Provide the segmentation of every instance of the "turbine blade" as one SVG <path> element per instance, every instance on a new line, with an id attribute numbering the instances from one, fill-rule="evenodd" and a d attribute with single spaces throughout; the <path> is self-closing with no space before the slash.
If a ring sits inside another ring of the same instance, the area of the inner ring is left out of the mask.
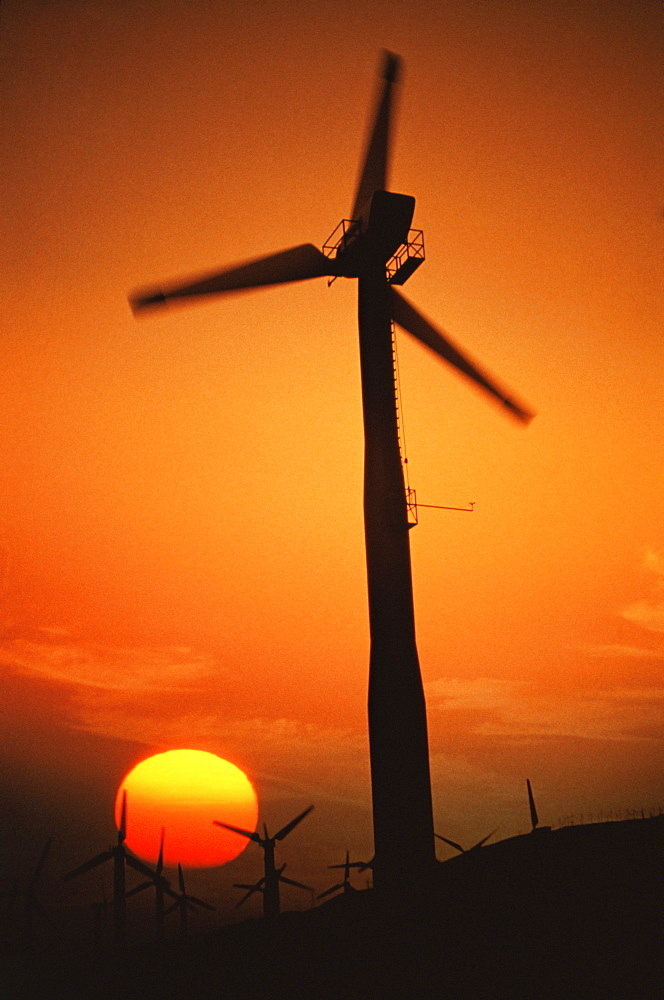
<path id="1" fill-rule="evenodd" d="M 263 885 L 265 881 L 265 877 L 262 877 L 257 883 L 253 884 L 244 884 L 236 883 L 232 887 L 255 891 L 261 890 Z"/>
<path id="2" fill-rule="evenodd" d="M 372 125 L 365 148 L 365 152 L 351 215 L 352 220 L 361 218 L 375 190 L 386 190 L 388 179 L 391 116 L 393 86 L 397 81 L 400 62 L 397 56 L 388 52 L 384 52 L 384 63 L 382 73 L 382 81 Z"/>
<path id="3" fill-rule="evenodd" d="M 257 883 L 256 885 L 250 887 L 241 900 L 237 903 L 235 908 L 239 908 L 255 892 L 261 890 L 261 883 Z M 236 887 L 245 888 L 245 887 L 240 885 Z"/>
<path id="4" fill-rule="evenodd" d="M 187 899 L 198 906 L 205 908 L 212 911 L 216 909 L 213 905 L 201 900 L 197 897 L 193 896 L 188 896 Z"/>
<path id="5" fill-rule="evenodd" d="M 185 883 L 183 871 L 181 863 L 178 863 L 178 876 L 180 892 L 184 897 L 185 894 Z"/>
<path id="6" fill-rule="evenodd" d="M 370 861 L 365 863 L 361 863 L 358 865 L 351 865 L 351 867 L 358 867 L 358 872 L 362 872 L 368 869 L 374 869 L 373 859 Z"/>
<path id="7" fill-rule="evenodd" d="M 514 417 L 527 424 L 533 418 L 534 414 L 521 405 L 510 396 L 486 373 L 448 339 L 447 335 L 442 333 L 394 288 L 392 288 L 392 314 L 395 322 L 427 347 L 502 404 Z"/>
<path id="8" fill-rule="evenodd" d="M 154 882 L 157 875 L 157 872 L 141 861 L 126 852 L 125 857 L 126 864 L 150 879 Z"/>
<path id="9" fill-rule="evenodd" d="M 314 808 L 313 804 L 312 804 L 294 819 L 284 827 L 274 836 L 273 840 L 280 840 L 287 836 Z"/>
<path id="10" fill-rule="evenodd" d="M 252 832 L 226 824 L 220 821 L 213 821 L 214 824 L 236 833 L 244 836 L 260 844 L 261 840 L 260 836 L 256 831 Z"/>
<path id="11" fill-rule="evenodd" d="M 151 881 L 147 881 L 132 889 L 125 893 L 125 898 L 128 898 L 137 894 L 143 891 L 148 888 L 153 887 L 154 883 Z"/>
<path id="12" fill-rule="evenodd" d="M 52 844 L 53 838 L 49 837 L 46 842 L 33 873 L 30 883 L 31 890 L 35 887 L 41 876 L 46 859 Z"/>
<path id="13" fill-rule="evenodd" d="M 450 840 L 442 835 L 436 834 L 434 836 L 443 841 L 454 848 L 460 853 L 466 853 L 465 849 L 459 844 Z"/>
<path id="14" fill-rule="evenodd" d="M 128 298 L 134 313 L 149 308 L 161 306 L 172 300 L 234 292 L 260 287 L 310 279 L 322 276 L 334 276 L 338 271 L 335 261 L 329 259 L 312 244 L 303 244 L 278 253 L 260 257 L 220 271 L 190 279 L 183 284 L 136 291 Z"/>
<path id="15" fill-rule="evenodd" d="M 348 851 L 346 851 L 345 862 L 341 864 L 337 864 L 326 866 L 330 869 L 339 869 L 343 868 L 346 869 L 361 864 L 361 862 L 350 862 L 350 856 Z"/>
<path id="16" fill-rule="evenodd" d="M 300 888 L 307 891 L 313 891 L 311 887 L 305 885 L 289 878 L 280 874 L 279 877 L 279 881 L 286 883 L 292 886 Z"/>
<path id="17" fill-rule="evenodd" d="M 339 890 L 344 888 L 344 883 L 340 883 L 333 886 L 318 895 L 317 898 L 321 899 Z"/>
<path id="18" fill-rule="evenodd" d="M 486 841 L 492 837 L 495 833 L 497 828 L 472 846 L 469 850 L 474 850 L 483 846 Z"/>
<path id="19" fill-rule="evenodd" d="M 348 868 L 356 868 L 360 872 L 364 871 L 368 868 L 373 868 L 374 862 L 374 857 L 367 862 L 358 861 L 354 862 L 348 862 Z M 327 866 L 330 867 L 336 867 L 338 868 L 345 867 L 345 865 L 337 865 L 335 866 Z"/>
<path id="20" fill-rule="evenodd" d="M 538 816 L 535 804 L 530 781 L 527 778 L 527 787 L 530 811 L 531 820 L 533 831 L 538 826 Z"/>
<path id="21" fill-rule="evenodd" d="M 156 871 L 159 876 L 163 870 L 164 858 L 164 849 L 165 831 L 165 827 L 162 826 L 161 830 L 160 845 Z"/>
<path id="22" fill-rule="evenodd" d="M 118 844 L 122 843 L 126 840 L 127 818 L 127 794 L 126 789 L 123 792 L 121 814 L 121 820 L 118 832 Z"/>
<path id="23" fill-rule="evenodd" d="M 63 876 L 63 881 L 68 881 L 112 859 L 114 850 L 110 849 L 99 854 Z"/>

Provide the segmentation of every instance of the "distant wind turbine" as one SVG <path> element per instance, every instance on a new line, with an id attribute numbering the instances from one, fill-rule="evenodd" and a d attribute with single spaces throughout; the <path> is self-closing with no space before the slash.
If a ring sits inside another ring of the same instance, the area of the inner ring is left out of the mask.
<path id="1" fill-rule="evenodd" d="M 169 880 L 163 876 L 164 840 L 166 830 L 162 827 L 161 832 L 160 845 L 157 864 L 154 870 L 145 865 L 146 873 L 150 873 L 147 880 L 126 893 L 126 899 L 154 886 L 156 898 L 156 937 L 158 943 L 163 943 L 164 939 L 165 919 L 165 895 L 178 899 L 177 894 L 171 890 Z"/>
<path id="2" fill-rule="evenodd" d="M 24 944 L 29 945 L 32 941 L 34 917 L 36 911 L 44 912 L 37 895 L 37 888 L 41 878 L 47 857 L 52 845 L 53 838 L 49 836 L 44 846 L 30 878 L 24 887 L 20 887 L 18 881 L 14 883 L 10 890 L 3 892 L 0 898 L 8 898 L 8 906 L 5 918 L 7 936 L 11 935 L 13 922 L 15 914 L 14 910 L 16 901 L 19 897 L 23 897 L 23 916 L 22 935 Z"/>
<path id="3" fill-rule="evenodd" d="M 211 904 L 204 901 L 197 897 L 186 892 L 184 875 L 182 865 L 178 864 L 179 893 L 169 892 L 169 894 L 175 898 L 175 902 L 164 912 L 167 914 L 176 910 L 179 912 L 179 929 L 181 938 L 186 938 L 188 934 L 188 910 L 195 910 L 198 908 L 202 908 L 214 911 L 215 907 Z"/>
<path id="4" fill-rule="evenodd" d="M 336 884 L 330 887 L 319 894 L 317 898 L 321 899 L 333 894 L 341 890 L 345 894 L 355 891 L 350 881 L 350 872 L 351 868 L 362 868 L 362 863 L 351 863 L 349 852 L 347 849 L 344 864 L 329 865 L 328 868 L 333 869 L 344 868 L 344 874 L 342 882 Z"/>
<path id="5" fill-rule="evenodd" d="M 69 881 L 109 861 L 113 860 L 113 942 L 116 949 L 123 949 L 126 944 L 126 889 L 125 864 L 144 875 L 151 876 L 151 869 L 129 853 L 125 846 L 127 823 L 127 795 L 125 790 L 122 797 L 121 819 L 116 844 L 64 875 L 64 881 Z"/>
<path id="6" fill-rule="evenodd" d="M 326 276 L 358 279 L 360 355 L 365 446 L 364 511 L 371 645 L 369 677 L 369 736 L 372 785 L 376 888 L 394 900 L 426 891 L 435 863 L 435 855 L 426 709 L 415 638 L 408 509 L 400 449 L 393 350 L 393 322 L 400 326 L 504 407 L 510 415 L 525 423 L 532 415 L 412 305 L 394 286 L 403 284 L 424 259 L 422 233 L 410 230 L 416 199 L 387 190 L 390 146 L 392 95 L 401 65 L 398 56 L 385 52 L 382 81 L 350 217 L 342 221 L 321 251 L 309 243 L 179 283 L 140 291 L 129 297 L 135 313 L 174 302 Z"/>
<path id="7" fill-rule="evenodd" d="M 467 854 L 482 847 L 486 841 L 490 839 L 496 832 L 496 830 L 494 830 L 469 848 L 464 848 L 459 844 L 439 834 L 435 834 L 436 838 L 446 843 L 462 854 Z"/>
<path id="8" fill-rule="evenodd" d="M 278 831 L 274 836 L 270 837 L 266 824 L 262 824 L 264 833 L 262 838 L 256 831 L 251 832 L 219 821 L 213 821 L 216 825 L 246 837 L 259 845 L 264 853 L 264 877 L 253 885 L 239 885 L 235 887 L 249 889 L 246 898 L 255 891 L 262 891 L 264 902 L 264 916 L 267 921 L 273 921 L 278 917 L 280 906 L 279 881 L 295 885 L 301 888 L 310 888 L 294 882 L 282 875 L 284 866 L 278 870 L 275 865 L 275 850 L 276 842 L 284 839 L 313 809 L 311 805 Z"/>
<path id="9" fill-rule="evenodd" d="M 234 883 L 232 887 L 247 890 L 246 894 L 242 898 L 235 906 L 239 909 L 254 892 L 259 891 L 263 894 L 264 902 L 264 917 L 266 922 L 274 918 L 278 915 L 280 907 L 280 902 L 279 883 L 284 883 L 304 890 L 313 893 L 312 888 L 283 875 L 283 872 L 288 865 L 284 864 L 279 868 L 275 869 L 276 890 L 277 904 L 269 914 L 265 911 L 266 888 L 267 882 L 266 876 L 264 876 L 255 883 L 251 884 L 241 883 Z"/>
<path id="10" fill-rule="evenodd" d="M 373 856 L 367 861 L 348 861 L 348 867 L 352 869 L 356 869 L 359 874 L 369 870 L 372 872 L 372 878 L 370 882 L 367 878 L 367 887 L 373 886 L 373 873 L 375 861 L 375 857 Z M 343 866 L 329 866 L 332 867 L 345 867 L 345 863 Z"/>

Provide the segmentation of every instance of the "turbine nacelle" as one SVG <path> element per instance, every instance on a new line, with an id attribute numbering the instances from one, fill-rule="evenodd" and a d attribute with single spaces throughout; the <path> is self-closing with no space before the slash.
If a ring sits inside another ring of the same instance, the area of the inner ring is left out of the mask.
<path id="1" fill-rule="evenodd" d="M 415 207 L 415 200 L 412 196 L 380 190 L 373 193 L 366 215 L 368 221 L 365 228 L 362 224 L 363 215 L 357 220 L 351 221 L 349 228 L 345 228 L 332 253 L 338 276 L 357 278 L 371 271 L 377 266 L 385 266 L 401 246 L 407 242 Z"/>

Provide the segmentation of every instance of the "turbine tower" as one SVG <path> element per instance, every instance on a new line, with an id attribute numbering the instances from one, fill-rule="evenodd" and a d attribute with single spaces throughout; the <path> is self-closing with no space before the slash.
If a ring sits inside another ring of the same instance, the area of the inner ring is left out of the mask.
<path id="1" fill-rule="evenodd" d="M 394 900 L 424 891 L 435 865 L 435 853 L 425 700 L 416 645 L 409 540 L 409 519 L 399 442 L 392 340 L 394 322 L 499 402 L 516 418 L 526 423 L 532 416 L 400 294 L 394 286 L 403 284 L 424 259 L 422 233 L 410 230 L 415 204 L 413 196 L 387 191 L 392 103 L 400 62 L 397 56 L 385 52 L 382 78 L 350 218 L 342 221 L 321 251 L 311 244 L 303 244 L 284 251 L 172 285 L 140 291 L 129 297 L 135 314 L 173 302 L 320 277 L 357 279 L 359 288 L 359 331 L 365 452 L 364 475 L 364 515 L 371 647 L 368 702 L 375 859 L 375 888 Z"/>

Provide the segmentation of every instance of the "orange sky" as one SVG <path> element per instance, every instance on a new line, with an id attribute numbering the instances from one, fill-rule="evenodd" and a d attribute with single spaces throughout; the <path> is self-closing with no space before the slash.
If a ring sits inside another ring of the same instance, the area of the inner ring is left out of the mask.
<path id="1" fill-rule="evenodd" d="M 664 623 L 662 246 L 664 230 L 662 67 L 664 11 L 659 0 L 525 3 L 470 0 L 217 4 L 195 0 L 4 1 L 0 14 L 2 64 L 3 330 L 0 542 L 2 617 L 3 882 L 55 832 L 54 866 L 71 867 L 112 840 L 112 802 L 121 776 L 143 755 L 184 745 L 213 751 L 243 767 L 257 786 L 262 818 L 279 827 L 313 801 L 317 809 L 282 851 L 293 877 L 325 888 L 328 864 L 372 851 L 365 711 L 368 640 L 361 501 L 362 443 L 355 283 L 318 280 L 134 320 L 125 300 L 130 289 L 309 241 L 320 245 L 350 208 L 381 47 L 404 57 L 390 186 L 418 198 L 414 223 L 424 230 L 427 260 L 407 286 L 406 295 L 539 414 L 526 431 L 510 421 L 404 334 L 399 350 L 410 480 L 423 504 L 476 505 L 474 514 L 424 510 L 411 536 L 419 649 L 428 701 L 436 828 L 463 844 L 499 826 L 499 838 L 528 829 L 525 776 L 533 781 L 542 822 L 621 809 L 661 807 L 661 683 Z M 206 889 L 223 897 L 232 882 L 261 874 L 251 847 L 231 867 L 209 874 Z"/>

